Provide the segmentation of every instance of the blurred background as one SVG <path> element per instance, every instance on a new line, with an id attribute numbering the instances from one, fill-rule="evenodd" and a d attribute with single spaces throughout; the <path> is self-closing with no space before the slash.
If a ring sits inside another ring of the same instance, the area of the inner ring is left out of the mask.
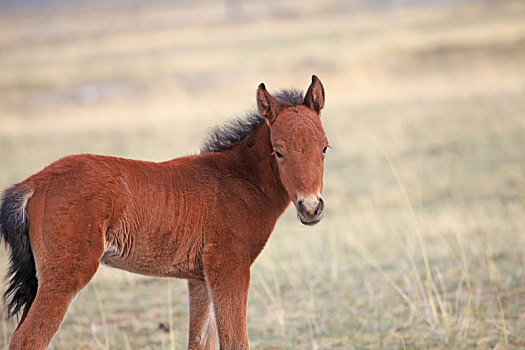
<path id="1" fill-rule="evenodd" d="M 354 0 L 325 0 L 133 1 L 0 0 L 0 189 L 12 186 L 65 154 L 94 153 L 156 161 L 196 153 L 209 128 L 254 109 L 256 87 L 263 81 L 270 90 L 292 87 L 307 89 L 312 73 L 320 76 L 326 91 L 326 106 L 321 116 L 332 147 L 326 159 L 325 186 L 326 211 L 324 220 L 312 229 L 300 225 L 291 207 L 278 224 L 263 253 L 253 265 L 248 315 L 249 332 L 252 349 L 515 349 L 525 347 L 525 1 Z M 187 341 L 187 304 L 186 281 L 149 278 L 103 267 L 77 298 L 53 342 L 51 349 L 184 349 Z M 3 320 L 0 342 L 5 349 L 16 324 Z M 0 269 L 5 272 L 7 251 L 0 250 Z"/>

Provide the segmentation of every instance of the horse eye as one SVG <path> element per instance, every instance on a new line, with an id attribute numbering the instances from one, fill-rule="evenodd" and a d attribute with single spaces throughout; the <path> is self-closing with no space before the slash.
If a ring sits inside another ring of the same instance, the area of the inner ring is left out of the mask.
<path id="1" fill-rule="evenodd" d="M 283 156 L 280 152 L 276 151 L 275 150 L 275 154 L 277 158 L 283 158 Z"/>
<path id="2" fill-rule="evenodd" d="M 325 146 L 322 152 L 324 153 L 322 154 L 326 154 L 328 147 L 327 145 L 326 148 Z"/>

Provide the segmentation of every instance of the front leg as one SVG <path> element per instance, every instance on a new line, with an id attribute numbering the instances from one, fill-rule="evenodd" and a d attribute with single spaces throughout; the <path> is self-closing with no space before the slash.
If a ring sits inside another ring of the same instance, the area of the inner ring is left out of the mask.
<path id="1" fill-rule="evenodd" d="M 206 279 L 212 298 L 219 337 L 220 347 L 221 350 L 228 350 L 232 349 L 241 350 L 248 350 L 249 348 L 247 329 L 247 303 L 250 278 L 250 264 L 249 260 L 239 256 L 232 252 L 231 247 L 226 247 L 222 250 L 217 247 L 212 252 L 208 251 L 205 255 L 203 260 Z"/>
<path id="2" fill-rule="evenodd" d="M 205 281 L 193 280 L 188 280 L 189 296 L 189 314 L 190 318 L 189 323 L 189 331 L 188 350 L 210 350 L 215 349 L 215 343 L 216 325 L 213 305 L 210 299 L 208 290 Z"/>

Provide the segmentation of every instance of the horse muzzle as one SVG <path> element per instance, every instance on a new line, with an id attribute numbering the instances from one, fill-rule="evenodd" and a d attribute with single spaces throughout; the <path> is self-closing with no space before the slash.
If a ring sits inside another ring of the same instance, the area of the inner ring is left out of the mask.
<path id="1" fill-rule="evenodd" d="M 320 196 L 311 196 L 303 198 L 299 197 L 296 204 L 297 215 L 302 224 L 307 225 L 314 225 L 321 221 L 323 216 L 324 204 L 324 199 Z"/>

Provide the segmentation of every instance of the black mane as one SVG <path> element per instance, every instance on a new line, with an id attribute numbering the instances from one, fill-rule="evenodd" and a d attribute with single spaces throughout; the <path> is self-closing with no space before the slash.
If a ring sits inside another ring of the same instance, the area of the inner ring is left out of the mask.
<path id="1" fill-rule="evenodd" d="M 201 148 L 201 153 L 214 152 L 219 152 L 228 149 L 254 132 L 254 130 L 265 122 L 264 118 L 260 116 L 257 112 L 249 112 L 245 118 L 238 118 L 225 123 L 224 125 L 213 128 L 206 139 Z M 273 94 L 281 103 L 290 106 L 295 106 L 302 103 L 303 99 L 303 94 L 301 91 L 294 89 L 285 89 Z"/>

